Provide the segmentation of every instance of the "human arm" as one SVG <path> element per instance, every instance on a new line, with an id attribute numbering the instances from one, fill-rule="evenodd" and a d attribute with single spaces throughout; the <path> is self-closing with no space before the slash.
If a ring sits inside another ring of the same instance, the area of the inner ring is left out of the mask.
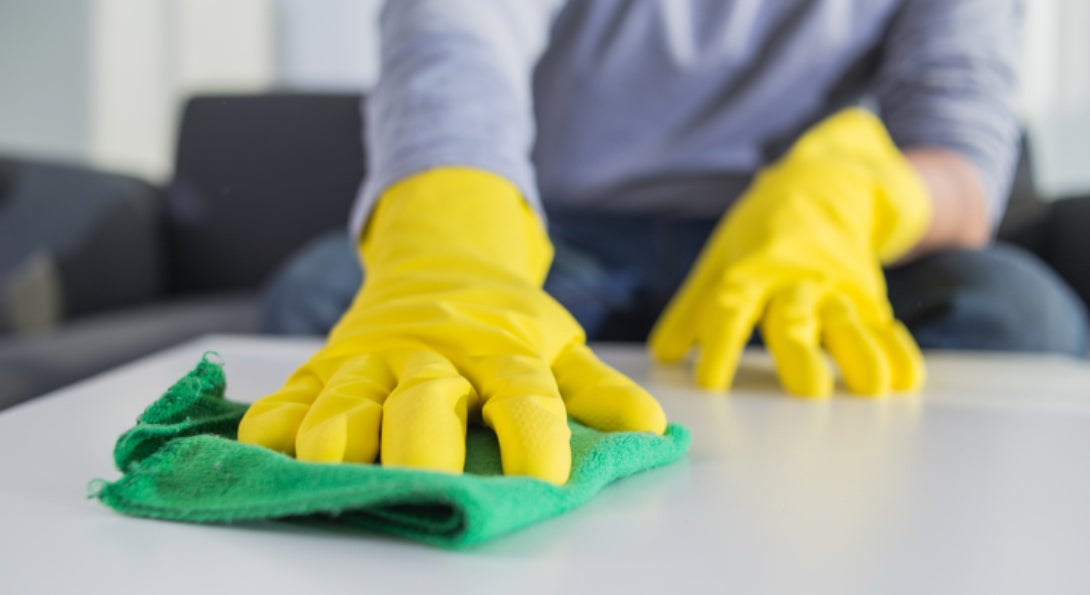
<path id="1" fill-rule="evenodd" d="M 954 150 L 943 148 L 914 148 L 903 151 L 905 156 L 925 185 L 931 204 L 932 216 L 926 231 L 917 244 L 900 262 L 907 262 L 918 257 L 941 249 L 954 248 L 977 249 L 985 247 L 991 240 L 994 226 L 989 210 L 983 184 L 977 169 L 967 158 Z"/>
<path id="2" fill-rule="evenodd" d="M 398 181 L 432 168 L 453 166 L 474 168 L 494 173 L 510 181 L 536 212 L 542 212 L 529 153 L 535 134 L 531 89 L 531 72 L 546 44 L 548 30 L 561 0 L 536 0 L 515 3 L 502 0 L 399 0 L 385 2 L 381 15 L 381 77 L 366 101 L 368 175 L 352 213 L 351 228 L 357 236 L 382 193 Z"/>
<path id="3" fill-rule="evenodd" d="M 274 393 L 256 402 L 239 425 L 239 441 L 261 445 L 310 461 L 371 463 L 461 473 L 465 460 L 466 423 L 483 423 L 496 431 L 504 473 L 528 475 L 554 483 L 566 482 L 571 465 L 568 417 L 601 430 L 664 432 L 666 418 L 655 400 L 640 387 L 599 360 L 586 345 L 583 331 L 569 314 L 541 289 L 553 252 L 540 217 L 528 155 L 533 132 L 528 75 L 548 20 L 525 20 L 528 6 L 500 1 L 400 0 L 387 3 L 383 13 L 383 76 L 368 106 L 371 171 L 354 219 L 366 280 L 354 301 L 321 348 Z"/>
<path id="4" fill-rule="evenodd" d="M 988 243 L 1002 215 L 1017 154 L 1018 122 L 1016 110 L 1017 70 L 1021 32 L 1020 3 L 1015 0 L 909 0 L 894 17 L 884 41 L 875 86 L 881 117 L 889 132 L 929 189 L 933 215 L 928 231 L 905 260 L 945 248 L 980 248 Z"/>

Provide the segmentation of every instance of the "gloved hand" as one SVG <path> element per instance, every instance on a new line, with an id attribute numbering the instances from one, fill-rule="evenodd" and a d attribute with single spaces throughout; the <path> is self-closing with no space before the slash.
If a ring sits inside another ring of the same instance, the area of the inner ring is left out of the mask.
<path id="1" fill-rule="evenodd" d="M 754 326 L 759 323 L 762 337 L 774 359 L 780 381 L 790 393 L 820 398 L 832 392 L 833 375 L 820 347 L 824 347 L 836 363 L 849 390 L 871 396 L 893 390 L 913 390 L 923 385 L 925 374 L 922 356 L 907 330 L 892 316 L 881 266 L 901 257 L 919 241 L 930 223 L 931 205 L 926 188 L 896 147 L 877 118 L 862 109 L 849 109 L 834 115 L 806 133 L 781 161 L 763 171 L 735 206 L 721 220 L 690 274 L 655 326 L 649 342 L 653 356 L 664 362 L 680 361 L 694 344 L 701 347 L 695 370 L 697 385 L 718 391 L 730 386 L 738 361 Z"/>
<path id="2" fill-rule="evenodd" d="M 531 475 L 557 484 L 567 481 L 571 460 L 567 415 L 598 430 L 665 432 L 666 418 L 658 403 L 634 382 L 599 360 L 586 346 L 584 332 L 567 311 L 540 289 L 552 258 L 552 247 L 539 221 L 512 185 L 492 174 L 469 169 L 443 168 L 413 176 L 393 186 L 379 201 L 360 246 L 367 278 L 352 305 L 329 335 L 326 345 L 289 378 L 281 390 L 256 402 L 239 425 L 238 440 L 295 455 L 300 461 L 371 462 L 380 454 L 382 464 L 461 473 L 464 467 L 466 423 L 482 421 L 496 431 L 505 474 Z"/>

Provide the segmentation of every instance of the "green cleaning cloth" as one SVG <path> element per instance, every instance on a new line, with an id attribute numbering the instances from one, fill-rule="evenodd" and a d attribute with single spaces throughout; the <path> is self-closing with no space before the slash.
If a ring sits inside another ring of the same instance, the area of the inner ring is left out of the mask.
<path id="1" fill-rule="evenodd" d="M 125 514 L 168 520 L 208 523 L 306 517 L 326 517 L 338 522 L 452 548 L 477 544 L 571 510 L 589 501 L 608 483 L 637 472 L 676 461 L 682 457 L 691 441 L 687 429 L 671 424 L 664 436 L 635 433 L 602 433 L 571 421 L 573 468 L 568 484 L 559 487 L 530 477 L 502 475 L 498 444 L 494 434 L 485 428 L 470 427 L 464 476 L 374 465 L 305 463 L 273 451 L 235 441 L 237 426 L 248 405 L 224 399 L 225 379 L 222 366 L 206 357 L 138 418 L 136 426 L 119 437 L 113 456 L 124 476 L 114 483 L 93 482 L 92 491 L 103 503 Z"/>

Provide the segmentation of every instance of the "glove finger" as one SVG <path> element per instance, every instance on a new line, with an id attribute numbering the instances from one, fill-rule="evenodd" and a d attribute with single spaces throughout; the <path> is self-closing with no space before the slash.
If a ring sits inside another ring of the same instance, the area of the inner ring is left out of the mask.
<path id="1" fill-rule="evenodd" d="M 653 357 L 662 363 L 675 363 L 683 359 L 695 342 L 697 336 L 700 305 L 697 292 L 685 285 L 670 302 L 652 329 L 648 342 L 649 349 Z"/>
<path id="2" fill-rule="evenodd" d="M 898 391 L 916 391 L 923 387 L 926 381 L 926 367 L 924 359 L 917 344 L 906 327 L 900 321 L 894 320 L 877 334 L 884 348 L 890 363 L 891 375 L 891 389 Z"/>
<path id="3" fill-rule="evenodd" d="M 398 384 L 385 402 L 382 420 L 380 457 L 383 465 L 422 468 L 453 473 L 462 473 L 465 461 L 465 438 L 468 408 L 476 406 L 477 394 L 470 382 L 459 373 L 452 363 L 436 353 L 424 350 L 414 350 L 401 353 L 384 355 L 398 378 Z"/>
<path id="4" fill-rule="evenodd" d="M 382 404 L 394 387 L 395 379 L 386 362 L 376 355 L 364 355 L 344 362 L 330 378 L 302 421 L 296 436 L 296 457 L 303 461 L 330 462 L 373 462 L 378 454 Z"/>
<path id="5" fill-rule="evenodd" d="M 715 291 L 715 286 L 719 282 L 718 267 L 714 265 L 712 255 L 717 252 L 706 247 L 682 285 L 655 324 L 648 339 L 648 347 L 653 357 L 664 363 L 675 363 L 684 358 L 697 339 L 703 323 L 701 316 L 707 297 Z"/>
<path id="6" fill-rule="evenodd" d="M 890 365 L 883 345 L 863 323 L 854 304 L 845 295 L 834 293 L 828 296 L 822 308 L 822 341 L 839 368 L 847 388 L 855 394 L 876 396 L 887 393 L 891 385 Z"/>
<path id="7" fill-rule="evenodd" d="M 750 337 L 760 315 L 765 298 L 764 292 L 749 286 L 738 285 L 725 288 L 719 291 L 701 323 L 701 352 L 697 361 L 695 375 L 697 385 L 703 388 L 718 391 L 727 389 L 732 383 L 741 354 Z"/>
<path id="8" fill-rule="evenodd" d="M 799 283 L 776 294 L 770 301 L 761 326 L 763 339 L 775 362 L 778 375 L 785 389 L 790 393 L 803 397 L 822 398 L 831 395 L 833 387 L 833 374 L 820 348 L 820 328 L 817 309 L 821 299 L 822 291 L 814 283 Z"/>
<path id="9" fill-rule="evenodd" d="M 240 422 L 237 433 L 238 442 L 257 445 L 290 455 L 295 455 L 295 441 L 298 430 L 311 405 L 323 388 L 323 383 L 319 377 L 305 365 L 294 373 L 281 389 L 255 402 L 248 410 Z"/>
<path id="10" fill-rule="evenodd" d="M 603 431 L 633 431 L 663 434 L 666 427 L 666 416 L 658 402 L 645 390 L 626 376 L 600 360 L 585 344 L 576 341 L 563 350 L 553 362 L 552 369 L 569 415 L 584 424 Z"/>
<path id="11" fill-rule="evenodd" d="M 504 473 L 508 475 L 528 475 L 556 484 L 565 484 L 570 473 L 571 465 L 570 431 L 567 424 L 567 414 L 552 372 L 544 360 L 531 356 L 505 355 L 487 358 L 475 366 L 474 375 L 483 401 L 482 414 L 484 423 L 495 431 L 499 444 Z"/>

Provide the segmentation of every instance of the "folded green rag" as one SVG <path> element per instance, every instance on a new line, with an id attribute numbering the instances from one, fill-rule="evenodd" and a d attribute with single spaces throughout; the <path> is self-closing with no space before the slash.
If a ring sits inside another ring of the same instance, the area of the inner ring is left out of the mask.
<path id="1" fill-rule="evenodd" d="M 374 465 L 305 463 L 273 451 L 235 441 L 237 425 L 249 405 L 224 400 L 225 378 L 222 367 L 206 357 L 138 418 L 138 424 L 119 438 L 113 454 L 124 476 L 116 482 L 93 481 L 92 492 L 105 504 L 125 514 L 169 520 L 207 523 L 322 516 L 353 526 L 394 534 L 445 547 L 463 547 L 481 542 L 571 510 L 587 502 L 611 481 L 680 459 L 687 449 L 691 438 L 684 427 L 671 424 L 664 436 L 635 433 L 602 433 L 571 421 L 573 468 L 569 482 L 561 487 L 528 477 L 502 475 L 497 440 L 490 430 L 472 426 L 467 437 L 466 474 L 456 475 Z"/>

